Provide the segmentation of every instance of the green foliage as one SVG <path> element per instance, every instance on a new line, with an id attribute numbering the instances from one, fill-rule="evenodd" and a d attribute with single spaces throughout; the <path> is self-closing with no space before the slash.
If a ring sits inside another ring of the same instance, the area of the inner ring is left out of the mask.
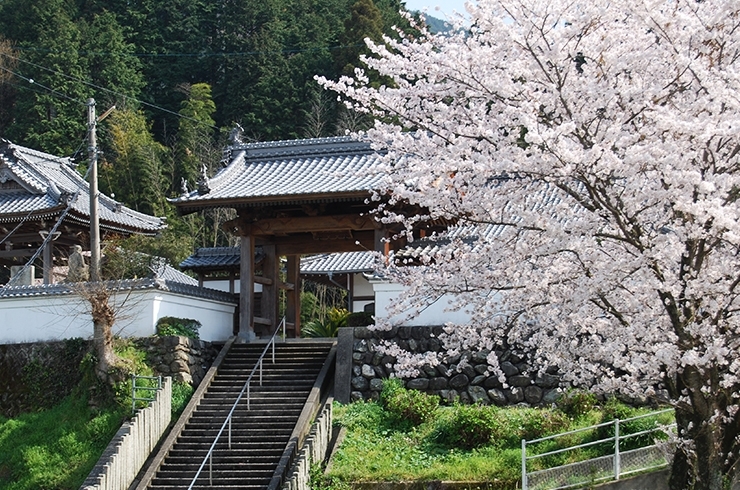
<path id="1" fill-rule="evenodd" d="M 301 336 L 307 338 L 337 337 L 339 328 L 347 326 L 347 320 L 350 314 L 347 310 L 339 308 L 333 308 L 327 312 L 325 320 L 321 320 L 317 319 L 308 321 L 301 329 Z"/>
<path id="2" fill-rule="evenodd" d="M 576 390 L 569 390 L 558 398 L 556 402 L 557 407 L 570 417 L 576 419 L 584 416 L 594 409 L 598 401 L 594 394 L 586 391 Z"/>
<path id="3" fill-rule="evenodd" d="M 347 326 L 353 327 L 360 326 L 365 326 L 374 324 L 374 319 L 372 314 L 367 312 L 354 312 L 350 313 L 347 319 Z"/>
<path id="4" fill-rule="evenodd" d="M 82 375 L 77 367 L 89 348 L 89 342 L 79 338 L 65 340 L 62 350 L 52 351 L 50 347 L 45 348 L 45 362 L 37 358 L 25 365 L 22 370 L 23 383 L 28 392 L 27 406 L 37 408 L 49 408 L 70 394 L 77 382 L 81 381 Z"/>
<path id="5" fill-rule="evenodd" d="M 168 185 L 163 170 L 163 160 L 168 152 L 164 146 L 155 141 L 150 131 L 150 125 L 142 111 L 124 109 L 114 111 L 108 119 L 108 134 L 106 140 L 111 152 L 102 163 L 100 169 L 100 186 L 102 191 L 110 195 L 114 194 L 117 200 L 138 211 L 156 216 L 164 216 L 166 209 L 165 192 Z"/>
<path id="6" fill-rule="evenodd" d="M 171 408 L 172 416 L 172 420 L 177 420 L 189 402 L 195 390 L 194 387 L 187 383 L 175 381 L 172 386 L 172 404 Z"/>
<path id="7" fill-rule="evenodd" d="M 494 408 L 475 405 L 463 405 L 457 404 L 452 406 L 452 410 L 443 418 L 441 418 L 435 430 L 434 441 L 443 446 L 453 448 L 460 448 L 468 450 L 491 443 L 493 436 L 497 429 L 497 423 Z"/>
<path id="8" fill-rule="evenodd" d="M 609 422 L 617 419 L 621 421 L 645 414 L 646 410 L 632 407 L 620 401 L 614 397 L 610 397 L 602 408 L 602 422 Z M 669 415 L 668 417 L 646 417 L 635 420 L 620 423 L 620 438 L 626 436 L 653 429 L 661 425 L 665 425 L 671 422 Z M 620 442 L 620 450 L 630 450 L 652 444 L 655 438 L 665 439 L 665 434 L 656 432 L 624 438 Z M 599 428 L 596 437 L 600 439 L 609 439 L 615 437 L 615 424 Z M 610 441 L 605 445 L 608 451 L 614 451 L 614 443 Z"/>
<path id="9" fill-rule="evenodd" d="M 183 117 L 179 120 L 178 135 L 175 150 L 174 174 L 169 186 L 174 193 L 179 193 L 181 189 L 181 183 L 183 179 L 193 189 L 198 180 L 202 166 L 211 171 L 208 176 L 212 176 L 213 171 L 221 156 L 220 152 L 213 139 L 213 127 L 215 123 L 212 117 L 217 109 L 212 99 L 211 86 L 205 83 L 197 83 L 192 85 L 186 84 L 181 86 L 181 91 L 186 94 L 186 99 L 182 101 L 179 113 Z"/>
<path id="10" fill-rule="evenodd" d="M 439 397 L 435 395 L 431 395 L 423 393 L 417 390 L 408 390 L 404 388 L 402 381 L 396 378 L 390 378 L 384 380 L 379 402 L 382 407 L 386 410 L 395 424 L 399 427 L 406 427 L 419 425 L 432 419 L 439 404 Z"/>
<path id="11" fill-rule="evenodd" d="M 16 490 L 61 489 L 73 489 L 79 487 L 122 422 L 125 411 L 121 407 L 95 411 L 90 408 L 86 397 L 78 393 L 68 397 L 60 404 L 51 409 L 36 413 L 24 414 L 14 419 L 0 421 L 0 488 Z"/>
<path id="12" fill-rule="evenodd" d="M 198 320 L 173 317 L 163 317 L 158 320 L 156 326 L 158 336 L 183 336 L 198 339 L 199 335 L 198 331 L 202 325 Z"/>
<path id="13" fill-rule="evenodd" d="M 519 407 L 498 407 L 479 405 L 465 405 L 439 406 L 431 418 L 409 431 L 396 423 L 396 416 L 376 402 L 358 402 L 348 405 L 334 404 L 334 423 L 346 428 L 346 437 L 335 455 L 329 472 L 320 479 L 321 485 L 334 485 L 348 482 L 453 480 L 467 482 L 490 482 L 490 488 L 511 489 L 517 486 L 521 477 L 521 439 L 539 438 L 595 424 L 601 421 L 601 413 L 595 410 L 579 420 L 573 420 L 560 410 Z M 606 454 L 614 449 L 605 447 L 581 449 L 531 461 L 532 469 L 542 469 L 542 464 L 565 464 Z M 570 435 L 564 438 L 537 444 L 528 448 L 528 455 L 593 441 L 596 436 L 596 429 Z M 669 423 L 672 418 L 669 414 L 661 419 L 661 423 Z M 393 390 L 400 391 L 400 386 L 394 386 Z"/>
<path id="14" fill-rule="evenodd" d="M 103 251 L 103 255 L 104 259 L 101 265 L 101 275 L 104 280 L 114 280 L 144 278 L 149 277 L 153 274 L 150 268 L 151 256 L 132 250 L 122 248 L 113 244 L 105 244 Z"/>

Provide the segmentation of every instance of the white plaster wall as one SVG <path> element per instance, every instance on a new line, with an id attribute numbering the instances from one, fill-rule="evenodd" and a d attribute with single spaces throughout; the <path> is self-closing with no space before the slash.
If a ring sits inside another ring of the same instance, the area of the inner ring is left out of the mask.
<path id="1" fill-rule="evenodd" d="M 371 297 L 375 295 L 375 292 L 373 286 L 362 273 L 354 274 L 353 281 L 353 297 Z M 374 302 L 373 300 L 360 300 L 356 301 L 353 301 L 353 312 L 359 312 L 363 311 L 364 306 Z"/>
<path id="2" fill-rule="evenodd" d="M 467 323 L 471 318 L 468 313 L 461 311 L 445 311 L 449 306 L 452 296 L 444 296 L 420 313 L 417 317 L 410 319 L 403 319 L 400 323 L 407 326 L 418 326 L 443 325 L 448 322 L 459 324 Z M 379 282 L 372 282 L 375 293 L 375 314 L 376 318 L 389 318 L 393 321 L 399 321 L 402 316 L 391 317 L 388 311 L 391 301 L 404 291 L 405 287 L 399 283 Z"/>
<path id="3" fill-rule="evenodd" d="M 118 317 L 114 326 L 114 333 L 119 336 L 142 337 L 154 335 L 156 322 L 162 315 L 196 319 L 202 323 L 200 338 L 209 341 L 225 341 L 232 333 L 235 305 L 192 297 L 151 289 L 130 294 L 118 293 L 112 299 L 117 306 Z M 0 298 L 0 344 L 58 340 L 77 337 L 88 338 L 92 336 L 93 329 L 89 304 L 78 295 L 62 295 L 19 298 Z"/>
<path id="4" fill-rule="evenodd" d="M 202 325 L 199 331 L 200 339 L 207 341 L 224 341 L 233 335 L 234 313 L 236 305 L 232 304 L 197 298 L 160 291 L 156 291 L 157 295 L 153 303 L 153 326 L 160 317 L 171 316 L 198 320 Z"/>

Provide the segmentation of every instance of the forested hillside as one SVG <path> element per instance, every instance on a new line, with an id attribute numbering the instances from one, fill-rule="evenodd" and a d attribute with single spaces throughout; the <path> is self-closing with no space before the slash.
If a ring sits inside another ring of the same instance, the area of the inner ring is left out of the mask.
<path id="1" fill-rule="evenodd" d="M 392 33 L 392 26 L 406 23 L 397 12 L 404 7 L 401 0 L 173 0 L 0 0 L 0 136 L 16 143 L 62 156 L 76 155 L 84 172 L 86 153 L 85 100 L 95 98 L 99 114 L 115 104 L 116 110 L 99 125 L 99 143 L 104 153 L 101 160 L 101 189 L 136 210 L 171 218 L 165 241 L 141 241 L 136 246 L 179 260 L 196 246 L 225 245 L 227 240 L 217 226 L 227 217 L 213 214 L 183 218 L 174 216 L 165 199 L 180 194 L 183 178 L 192 188 L 203 164 L 211 175 L 217 171 L 226 134 L 237 123 L 243 127 L 246 140 L 263 140 L 334 135 L 369 123 L 338 105 L 335 98 L 321 91 L 313 78 L 315 74 L 336 78 L 359 65 L 359 55 L 367 51 L 362 40 L 367 36 L 378 41 L 383 33 Z"/>

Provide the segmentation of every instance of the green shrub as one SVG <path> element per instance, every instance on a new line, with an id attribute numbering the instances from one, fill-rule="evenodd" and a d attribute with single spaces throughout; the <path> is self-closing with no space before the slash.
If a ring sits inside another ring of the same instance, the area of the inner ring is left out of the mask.
<path id="1" fill-rule="evenodd" d="M 620 421 L 641 415 L 644 411 L 628 405 L 620 401 L 614 397 L 610 397 L 604 405 L 602 412 L 602 422 L 609 422 L 619 418 Z M 656 428 L 659 424 L 659 420 L 655 417 L 646 417 L 627 422 L 620 422 L 620 436 L 624 436 L 650 430 Z M 634 449 L 650 445 L 654 443 L 654 438 L 663 439 L 667 437 L 659 432 L 655 432 L 629 437 L 620 441 L 620 450 L 627 450 Z M 613 439 L 615 434 L 615 425 L 601 427 L 597 432 L 598 439 Z M 609 452 L 614 452 L 614 442 L 611 441 L 605 444 Z"/>
<path id="2" fill-rule="evenodd" d="M 198 320 L 173 317 L 163 317 L 158 320 L 156 325 L 157 331 L 157 335 L 162 336 L 181 336 L 198 339 L 199 335 L 198 331 L 202 325 Z"/>
<path id="3" fill-rule="evenodd" d="M 347 326 L 347 320 L 350 314 L 346 309 L 333 308 L 328 313 L 324 321 L 317 319 L 309 321 L 301 328 L 301 336 L 305 338 L 325 338 L 337 337 L 339 328 Z"/>
<path id="4" fill-rule="evenodd" d="M 175 381 L 172 386 L 172 400 L 171 405 L 172 419 L 175 420 L 180 416 L 192 396 L 194 389 L 190 384 L 182 382 Z"/>
<path id="5" fill-rule="evenodd" d="M 439 405 L 439 398 L 435 395 L 429 395 L 416 390 L 408 390 L 404 388 L 402 380 L 395 378 L 384 379 L 382 391 L 380 395 L 380 404 L 388 413 L 393 421 L 401 427 L 410 425 L 415 426 L 428 421 L 433 417 L 435 412 Z"/>
<path id="6" fill-rule="evenodd" d="M 449 448 L 459 448 L 468 450 L 480 447 L 491 443 L 495 434 L 501 435 L 502 430 L 496 416 L 497 409 L 491 406 L 475 405 L 468 405 L 454 404 L 444 417 L 439 418 L 432 437 L 436 443 Z"/>
<path id="7" fill-rule="evenodd" d="M 597 403 L 597 398 L 593 393 L 579 390 L 569 390 L 558 398 L 556 404 L 559 409 L 571 418 L 576 419 L 580 418 L 584 416 L 594 409 Z"/>
<path id="8" fill-rule="evenodd" d="M 354 312 L 349 314 L 347 320 L 347 326 L 351 327 L 355 327 L 371 325 L 375 322 L 372 314 L 368 312 Z"/>

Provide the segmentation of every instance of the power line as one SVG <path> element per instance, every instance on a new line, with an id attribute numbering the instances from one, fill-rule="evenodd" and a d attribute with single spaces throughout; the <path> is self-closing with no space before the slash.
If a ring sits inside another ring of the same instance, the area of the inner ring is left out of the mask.
<path id="1" fill-rule="evenodd" d="M 52 94 L 57 96 L 71 101 L 77 103 L 84 105 L 85 103 L 49 87 L 43 85 L 37 82 L 33 78 L 29 78 L 0 65 L 0 69 L 9 73 L 21 79 L 26 81 L 30 84 L 38 86 Z"/>
<path id="2" fill-rule="evenodd" d="M 32 66 L 39 69 L 64 77 L 68 79 L 108 93 L 128 99 L 140 104 L 199 124 L 214 129 L 218 130 L 219 128 L 213 125 L 207 124 L 202 121 L 178 113 L 157 105 L 146 102 L 136 98 L 98 85 L 43 66 L 6 53 L 0 53 L 0 55 L 6 56 L 12 59 Z M 85 106 L 86 102 L 79 101 L 61 93 L 37 83 L 31 78 L 27 78 L 4 67 L 0 66 L 0 68 L 24 80 L 29 81 L 29 83 L 38 85 L 57 95 L 79 103 Z"/>
<path id="3" fill-rule="evenodd" d="M 225 57 L 243 57 L 260 55 L 281 54 L 291 54 L 307 52 L 314 52 L 326 50 L 331 51 L 361 47 L 365 47 L 364 43 L 332 46 L 323 46 L 311 48 L 289 48 L 277 50 L 259 50 L 228 52 L 209 52 L 187 53 L 126 53 L 126 56 L 141 58 L 170 58 L 183 57 L 202 58 Z M 29 51 L 43 53 L 57 54 L 68 52 L 36 48 L 20 47 L 15 49 L 19 51 Z M 75 53 L 83 55 L 93 55 L 106 56 L 121 53 L 97 51 L 86 51 L 74 50 Z"/>

